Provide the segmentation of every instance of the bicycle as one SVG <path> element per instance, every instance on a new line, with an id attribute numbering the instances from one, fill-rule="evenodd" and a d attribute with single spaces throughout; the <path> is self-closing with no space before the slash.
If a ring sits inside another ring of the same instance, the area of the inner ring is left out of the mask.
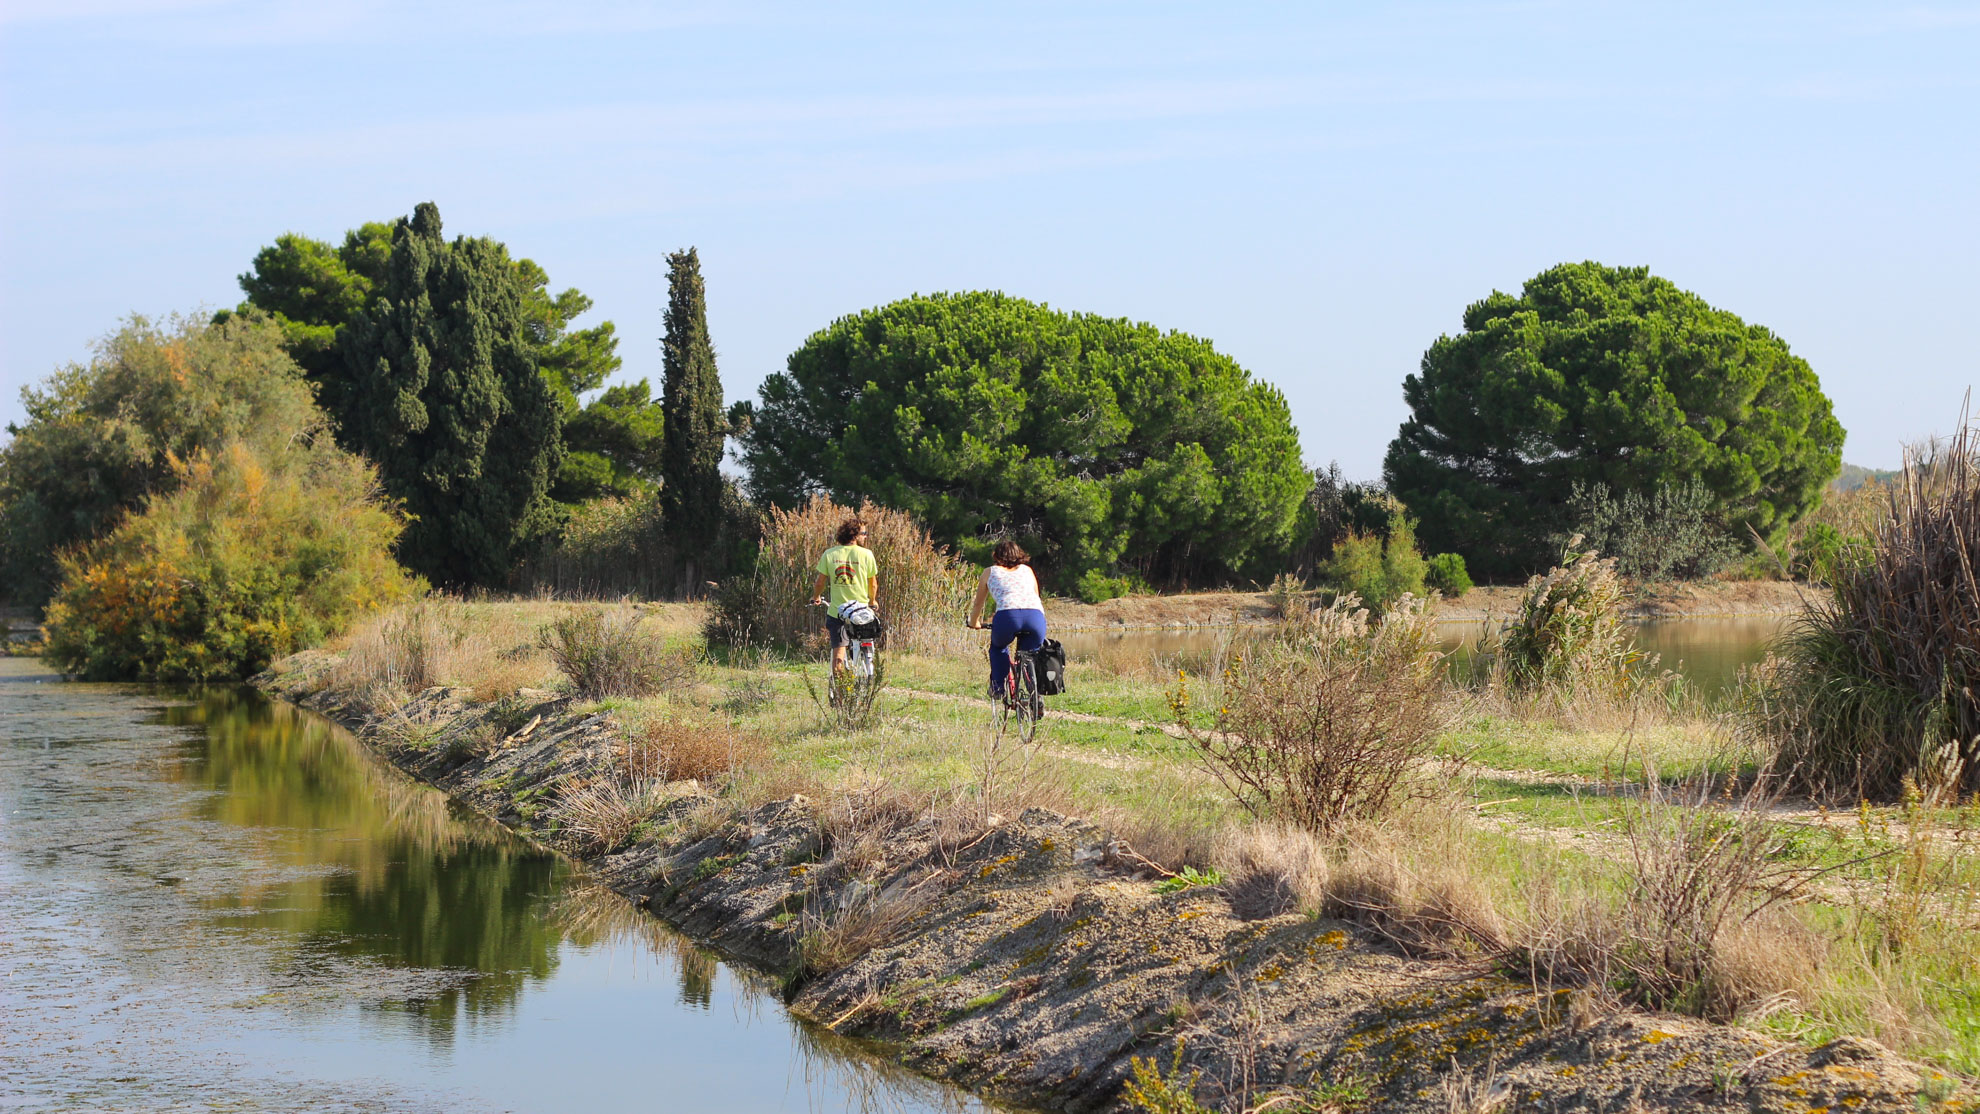
<path id="1" fill-rule="evenodd" d="M 832 674 L 828 689 L 828 703 L 834 710 L 855 715 L 862 714 L 871 707 L 878 685 L 878 641 L 880 626 L 877 614 L 870 607 L 848 603 L 842 610 L 841 621 L 845 622 L 848 640 L 844 665 Z M 855 606 L 862 607 L 870 618 L 865 622 L 855 623 L 846 617 Z"/>
<path id="2" fill-rule="evenodd" d="M 1014 643 L 1009 651 L 1012 666 L 1007 673 L 1004 689 L 996 703 L 996 731 L 999 737 L 1011 728 L 1022 743 L 1029 744 L 1033 739 L 1043 712 L 1042 700 L 1038 691 L 1034 652 L 1019 650 Z M 979 626 L 971 629 L 987 630 L 988 626 Z"/>

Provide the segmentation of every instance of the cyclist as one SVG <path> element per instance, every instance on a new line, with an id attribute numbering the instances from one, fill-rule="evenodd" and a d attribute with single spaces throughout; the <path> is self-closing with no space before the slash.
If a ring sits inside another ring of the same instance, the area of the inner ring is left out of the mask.
<path id="1" fill-rule="evenodd" d="M 858 517 L 844 520 L 836 532 L 837 545 L 825 550 L 817 563 L 812 604 L 827 606 L 825 626 L 832 649 L 832 671 L 835 676 L 843 669 L 851 639 L 847 625 L 839 616 L 840 610 L 848 601 L 856 601 L 878 611 L 876 557 L 864 546 L 869 531 Z M 828 582 L 830 586 L 829 601 L 826 596 Z"/>
<path id="2" fill-rule="evenodd" d="M 1003 698 L 1011 660 L 1006 648 L 1015 640 L 1019 651 L 1036 652 L 1046 637 L 1047 625 L 1035 574 L 1028 564 L 1029 556 L 1016 542 L 1007 539 L 996 544 L 992 552 L 992 563 L 984 572 L 972 603 L 968 625 L 972 629 L 983 629 L 981 618 L 987 596 L 995 601 L 995 612 L 991 622 L 989 693 L 992 700 Z"/>

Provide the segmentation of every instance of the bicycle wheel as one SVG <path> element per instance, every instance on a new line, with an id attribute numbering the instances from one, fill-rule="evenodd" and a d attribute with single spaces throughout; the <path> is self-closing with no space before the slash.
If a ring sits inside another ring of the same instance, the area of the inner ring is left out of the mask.
<path id="1" fill-rule="evenodd" d="M 876 650 L 871 642 L 855 643 L 857 655 L 853 676 L 853 692 L 855 700 L 855 707 L 864 708 L 869 704 L 872 698 L 876 682 Z"/>
<path id="2" fill-rule="evenodd" d="M 1034 738 L 1041 707 L 1037 692 L 1035 666 L 1029 654 L 1020 653 L 1013 665 L 1013 686 L 1007 704 L 1010 708 L 1015 730 L 1021 742 L 1028 743 Z"/>

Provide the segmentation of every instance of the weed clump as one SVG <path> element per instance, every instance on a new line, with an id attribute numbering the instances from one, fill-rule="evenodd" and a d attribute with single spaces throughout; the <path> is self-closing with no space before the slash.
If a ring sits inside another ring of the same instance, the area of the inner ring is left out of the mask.
<path id="1" fill-rule="evenodd" d="M 623 737 L 614 754 L 622 776 L 628 781 L 652 780 L 660 782 L 691 780 L 707 782 L 722 778 L 739 769 L 761 766 L 768 760 L 769 746 L 762 737 L 725 725 L 678 718 L 652 720 L 643 730 Z"/>

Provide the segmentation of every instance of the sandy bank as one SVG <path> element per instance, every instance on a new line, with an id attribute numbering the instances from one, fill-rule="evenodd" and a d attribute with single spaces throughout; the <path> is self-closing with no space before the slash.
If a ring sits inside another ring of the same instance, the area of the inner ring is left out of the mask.
<path id="1" fill-rule="evenodd" d="M 1549 993 L 1480 966 L 1408 958 L 1374 932 L 1349 922 L 1290 914 L 1245 920 L 1215 888 L 1159 894 L 1106 831 L 1044 810 L 965 829 L 880 809 L 852 810 L 866 827 L 821 829 L 818 803 L 796 797 L 747 808 L 723 807 L 694 782 L 678 783 L 645 838 L 588 859 L 613 888 L 731 955 L 790 976 L 790 1009 L 845 1035 L 883 1040 L 912 1067 L 1024 1106 L 1078 1111 L 1127 1109 L 1120 1090 L 1136 1055 L 1198 1073 L 1196 1097 L 1218 1109 L 1238 1110 L 1284 1094 L 1280 1110 L 1345 1110 L 1344 1095 L 1359 1109 L 1451 1112 L 1453 1087 L 1485 1101 L 1471 1110 L 1912 1111 L 1926 1077 L 1873 1043 L 1845 1039 L 1815 1049 L 1677 1016 L 1598 1011 L 1569 991 Z M 347 724 L 394 763 L 524 833 L 569 848 L 548 820 L 560 795 L 608 772 L 616 724 L 553 693 L 528 691 L 517 730 L 497 738 L 495 709 L 467 702 L 459 690 L 428 689 L 395 713 L 418 728 L 419 745 L 399 743 L 347 696 L 325 687 L 330 656 L 307 652 L 258 679 L 262 687 Z M 802 970 L 822 930 L 855 942 L 822 969 Z"/>

